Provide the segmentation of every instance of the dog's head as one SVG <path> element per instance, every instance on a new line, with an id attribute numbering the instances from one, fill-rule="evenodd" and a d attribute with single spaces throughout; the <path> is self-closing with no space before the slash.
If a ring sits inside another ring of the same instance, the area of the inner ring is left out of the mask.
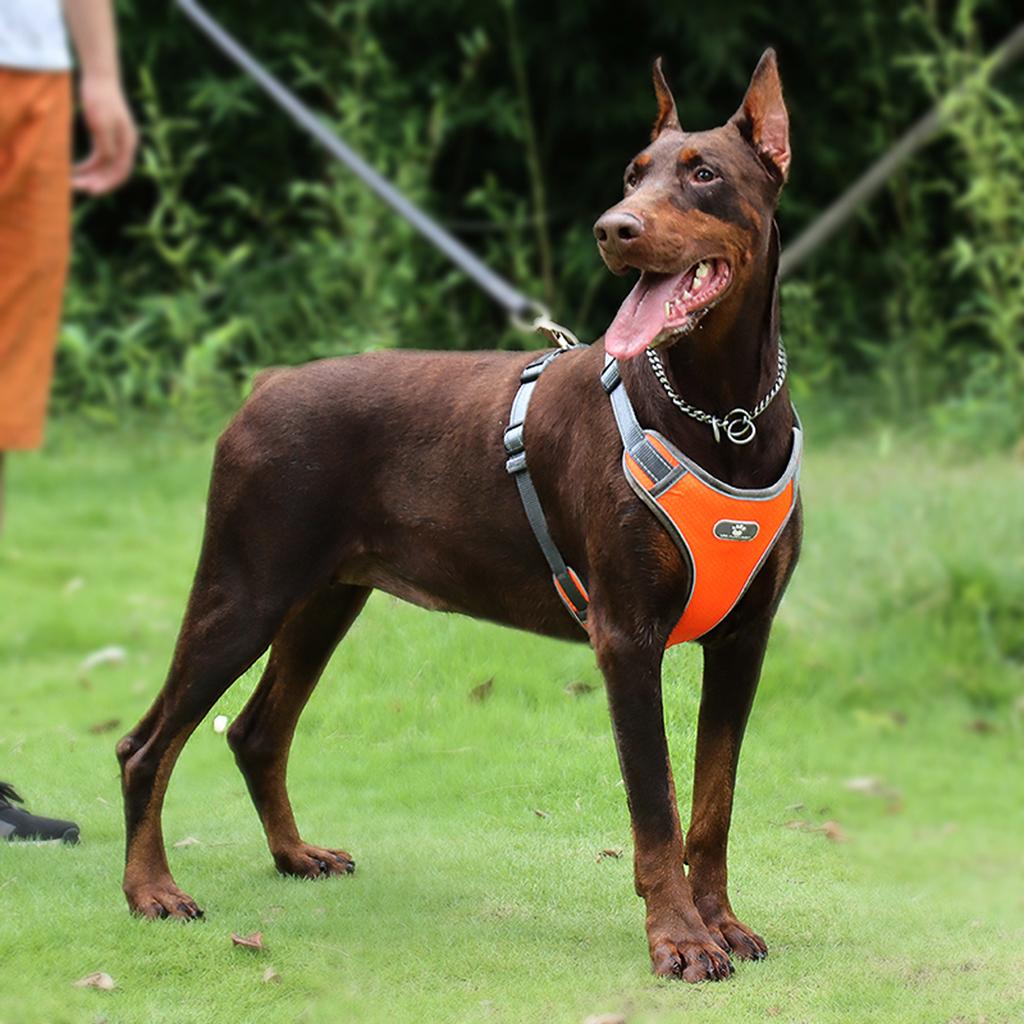
<path id="1" fill-rule="evenodd" d="M 658 61 L 654 64 L 654 85 L 659 107 L 650 145 L 631 161 L 625 172 L 625 197 L 601 216 L 593 228 L 603 260 L 615 274 L 637 268 L 642 274 L 605 334 L 606 351 L 618 358 L 632 358 L 650 346 L 669 343 L 690 332 L 716 306 L 726 318 L 730 300 L 739 294 L 770 237 L 775 208 L 790 164 L 788 120 L 774 50 L 768 49 L 758 64 L 740 107 L 724 126 L 707 131 L 687 132 L 680 127 L 675 102 Z"/>

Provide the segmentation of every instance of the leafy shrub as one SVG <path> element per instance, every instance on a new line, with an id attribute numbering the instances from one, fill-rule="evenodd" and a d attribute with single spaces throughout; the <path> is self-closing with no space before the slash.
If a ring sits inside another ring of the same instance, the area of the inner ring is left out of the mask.
<path id="1" fill-rule="evenodd" d="M 769 41 L 779 48 L 794 134 L 795 168 L 779 215 L 785 239 L 804 226 L 935 99 L 966 77 L 971 83 L 951 108 L 946 137 L 907 165 L 880 196 L 808 263 L 785 289 L 784 320 L 798 394 L 832 396 L 860 390 L 886 419 L 920 417 L 965 439 L 1005 442 L 1021 432 L 1022 187 L 1021 72 L 982 82 L 983 54 L 1014 22 L 1008 6 L 961 0 L 948 26 L 932 0 L 826 5 L 809 17 L 803 0 L 779 0 L 770 11 L 751 0 L 706 9 L 697 39 L 686 8 L 661 4 L 622 33 L 620 11 L 590 4 L 508 0 L 496 6 L 429 0 L 332 0 L 295 9 L 270 5 L 218 11 L 234 31 L 375 165 L 527 292 L 550 300 L 552 310 L 586 339 L 599 335 L 624 291 L 600 265 L 589 229 L 596 215 L 617 198 L 622 165 L 644 143 L 654 109 L 646 69 L 653 54 L 665 53 L 685 126 L 719 124 L 734 109 L 758 53 Z M 106 417 L 122 405 L 233 405 L 252 368 L 389 345 L 467 348 L 534 344 L 508 330 L 499 311 L 341 168 L 337 168 L 189 27 L 172 7 L 122 0 L 123 49 L 146 140 L 140 173 L 127 191 L 81 208 L 57 376 L 56 405 Z"/>

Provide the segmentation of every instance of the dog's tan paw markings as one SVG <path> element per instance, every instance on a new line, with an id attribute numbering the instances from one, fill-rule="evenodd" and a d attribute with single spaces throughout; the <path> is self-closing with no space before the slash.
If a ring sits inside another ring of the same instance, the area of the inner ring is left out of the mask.
<path id="1" fill-rule="evenodd" d="M 715 981 L 727 979 L 735 969 L 727 952 L 716 944 L 703 942 L 664 941 L 657 944 L 652 951 L 652 964 L 655 975 L 668 978 L 678 978 L 691 983 L 711 980 Z"/>

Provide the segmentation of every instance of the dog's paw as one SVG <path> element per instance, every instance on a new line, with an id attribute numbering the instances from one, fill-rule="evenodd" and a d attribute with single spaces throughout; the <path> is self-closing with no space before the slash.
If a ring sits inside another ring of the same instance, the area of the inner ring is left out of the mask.
<path id="1" fill-rule="evenodd" d="M 318 878 L 327 876 L 353 874 L 356 866 L 352 856 L 343 850 L 323 848 L 304 843 L 300 843 L 295 846 L 274 853 L 274 860 L 278 871 L 285 875 L 307 878 Z"/>
<path id="2" fill-rule="evenodd" d="M 698 907 L 706 927 L 721 947 L 739 959 L 759 961 L 767 957 L 768 949 L 764 939 L 736 918 L 730 910 L 710 907 L 698 900 Z"/>
<path id="3" fill-rule="evenodd" d="M 182 920 L 197 920 L 203 918 L 204 913 L 190 897 L 170 880 L 158 883 L 145 883 L 135 886 L 126 886 L 124 890 L 131 913 L 151 920 L 169 918 L 176 918 Z"/>
<path id="4" fill-rule="evenodd" d="M 767 945 L 763 939 L 739 920 L 724 920 L 717 924 L 708 923 L 708 929 L 718 944 L 725 950 L 739 959 L 757 961 L 765 959 L 768 954 Z"/>
<path id="5" fill-rule="evenodd" d="M 656 975 L 668 978 L 679 978 L 688 982 L 715 981 L 727 979 L 734 969 L 728 953 L 717 943 L 712 935 L 706 932 L 702 935 L 690 936 L 652 936 L 650 942 L 652 969 Z"/>

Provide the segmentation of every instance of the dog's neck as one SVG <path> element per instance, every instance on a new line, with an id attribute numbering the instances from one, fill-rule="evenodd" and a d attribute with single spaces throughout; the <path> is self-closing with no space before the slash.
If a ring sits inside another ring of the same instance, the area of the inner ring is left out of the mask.
<path id="1" fill-rule="evenodd" d="M 778 242 L 772 231 L 741 290 L 706 316 L 692 333 L 660 351 L 669 381 L 676 393 L 691 405 L 720 417 L 739 407 L 751 412 L 777 379 L 779 342 L 777 279 Z M 720 479 L 739 487 L 768 487 L 782 474 L 789 456 L 794 419 L 786 386 L 756 421 L 757 434 L 752 442 L 737 446 L 723 435 L 716 443 L 711 426 L 688 417 L 670 401 L 644 355 L 625 364 L 623 374 L 642 424 L 663 434 L 681 450 Z"/>

